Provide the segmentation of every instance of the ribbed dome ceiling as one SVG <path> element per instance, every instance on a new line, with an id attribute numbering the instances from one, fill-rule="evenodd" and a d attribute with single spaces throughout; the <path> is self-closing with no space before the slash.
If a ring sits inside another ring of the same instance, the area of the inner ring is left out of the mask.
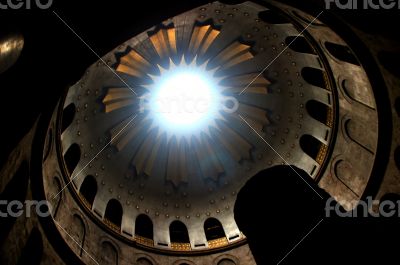
<path id="1" fill-rule="evenodd" d="M 80 158 L 75 167 L 69 167 L 70 162 L 65 159 L 75 189 L 79 192 L 87 176 L 91 176 L 97 186 L 97 192 L 90 203 L 81 195 L 83 203 L 95 216 L 124 237 L 154 248 L 187 251 L 226 246 L 244 239 L 235 222 L 233 212 L 236 195 L 246 181 L 261 170 L 279 164 L 290 164 L 303 169 L 318 182 L 322 177 L 322 170 L 329 155 L 337 122 L 338 100 L 335 90 L 338 77 L 335 59 L 325 57 L 322 50 L 310 36 L 322 27 L 326 32 L 323 38 L 343 42 L 340 38 L 315 19 L 305 34 L 301 33 L 311 20 L 304 14 L 272 11 L 262 6 L 248 2 L 238 5 L 225 5 L 216 2 L 176 16 L 134 37 L 102 58 L 107 65 L 100 61 L 90 67 L 82 79 L 69 89 L 63 104 L 65 110 L 71 109 L 74 114 L 70 124 L 61 133 L 62 153 L 66 156 L 72 146 L 79 150 Z M 141 104 L 156 93 L 160 82 L 167 74 L 188 70 L 205 75 L 215 95 L 233 98 L 238 101 L 238 109 L 233 113 L 224 111 L 222 105 L 196 129 L 185 130 L 168 126 L 149 109 L 143 109 Z M 154 227 L 154 235 L 152 239 L 135 236 L 135 220 L 143 214 L 148 216 Z M 190 242 L 173 242 L 169 231 L 172 221 L 179 221 L 187 228 Z M 204 231 L 205 221 L 215 219 L 221 223 L 225 237 L 209 240 Z M 116 225 L 107 218 L 107 206 L 111 200 L 122 208 L 122 222 Z M 362 79 L 367 77 L 360 66 L 347 64 Z M 375 102 L 371 98 L 361 99 L 373 111 Z M 337 197 L 350 198 L 345 191 L 339 190 Z M 372 91 L 368 86 L 366 95 Z M 372 150 L 376 146 L 372 140 Z M 320 186 L 327 186 L 325 181 Z"/>

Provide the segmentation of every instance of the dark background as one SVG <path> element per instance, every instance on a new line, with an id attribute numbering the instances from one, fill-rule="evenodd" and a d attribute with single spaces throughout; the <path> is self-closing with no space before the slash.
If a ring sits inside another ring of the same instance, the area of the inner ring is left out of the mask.
<path id="1" fill-rule="evenodd" d="M 2 143 L 0 148 L 0 165 L 4 164 L 9 153 L 23 136 L 27 133 L 41 112 L 52 110 L 65 89 L 80 79 L 86 68 L 99 59 L 52 13 L 56 12 L 101 56 L 137 34 L 165 19 L 207 2 L 203 0 L 137 1 L 113 0 L 115 1 L 55 1 L 49 10 L 0 10 L 0 37 L 10 32 L 19 32 L 24 36 L 25 45 L 20 58 L 14 66 L 0 76 L 0 126 Z M 339 226 L 324 226 L 316 231 L 291 254 L 287 264 L 295 264 L 306 261 L 308 255 L 312 255 L 319 246 L 326 245 L 328 250 L 321 252 L 326 258 L 321 257 L 320 264 L 330 264 L 330 257 L 340 255 L 342 263 L 357 262 L 357 254 L 364 257 L 363 262 L 367 262 L 369 257 L 382 261 L 381 257 L 395 258 L 395 249 L 399 244 L 396 230 L 398 226 L 397 219 L 388 221 L 369 219 L 367 220 L 341 222 Z M 325 11 L 377 38 L 383 37 L 395 40 L 400 40 L 399 28 L 400 10 L 335 10 Z M 283 1 L 302 8 L 311 13 L 316 14 L 325 9 L 324 1 L 315 0 L 305 1 L 287 0 Z M 398 54 L 392 54 L 378 63 L 386 63 L 396 74 L 400 69 L 397 65 L 400 59 Z M 290 215 L 291 219 L 300 217 Z M 253 215 L 248 218 L 259 218 Z M 387 264 L 385 261 L 377 264 Z M 290 226 L 290 219 L 286 225 Z M 394 243 L 389 242 L 393 239 Z"/>

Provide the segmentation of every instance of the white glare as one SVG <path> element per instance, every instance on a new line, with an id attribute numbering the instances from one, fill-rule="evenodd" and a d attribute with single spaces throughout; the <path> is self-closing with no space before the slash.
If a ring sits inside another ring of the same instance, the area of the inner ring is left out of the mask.
<path id="1" fill-rule="evenodd" d="M 153 102 L 151 103 L 153 110 L 162 121 L 172 125 L 181 126 L 195 125 L 200 123 L 210 117 L 214 113 L 218 101 L 211 85 L 197 73 L 187 72 L 183 72 L 167 77 L 159 86 L 153 98 Z"/>

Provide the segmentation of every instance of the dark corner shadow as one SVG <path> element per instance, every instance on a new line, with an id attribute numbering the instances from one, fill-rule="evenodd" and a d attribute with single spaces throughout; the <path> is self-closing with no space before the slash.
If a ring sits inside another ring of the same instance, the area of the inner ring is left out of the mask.
<path id="1" fill-rule="evenodd" d="M 324 215 L 324 202 L 329 196 L 314 183 L 310 179 L 309 175 L 302 170 L 295 167 L 283 166 L 276 166 L 260 172 L 250 179 L 241 190 L 238 195 L 234 210 L 235 219 L 241 231 L 247 236 L 250 248 L 258 264 L 277 264 L 303 236 L 317 224 Z"/>
<path id="2" fill-rule="evenodd" d="M 287 166 L 276 166 L 260 172 L 250 179 L 241 190 L 238 195 L 234 210 L 235 218 L 240 230 L 246 235 L 250 248 L 258 265 L 279 264 L 338 264 L 363 264 L 372 258 L 380 261 L 389 260 L 394 257 L 393 246 L 390 242 L 390 238 L 394 239 L 399 236 L 400 218 L 378 218 L 368 215 L 361 218 L 361 212 L 365 210 L 357 208 L 353 211 L 359 213 L 359 217 L 341 217 L 333 210 L 328 215 L 325 208 L 327 204 L 332 209 L 338 204 L 312 180 L 308 174 L 299 168 Z M 392 196 L 387 200 L 398 201 L 399 199 Z M 338 205 L 341 213 L 346 213 L 342 207 Z"/>

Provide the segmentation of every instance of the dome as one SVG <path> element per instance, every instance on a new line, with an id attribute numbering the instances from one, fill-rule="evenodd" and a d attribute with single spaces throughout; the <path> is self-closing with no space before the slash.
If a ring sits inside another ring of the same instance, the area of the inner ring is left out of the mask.
<path id="1" fill-rule="evenodd" d="M 238 5 L 228 5 L 215 2 L 184 13 L 163 22 L 128 40 L 93 64 L 76 84 L 70 87 L 61 103 L 58 125 L 59 149 L 70 188 L 90 216 L 118 237 L 156 251 L 183 252 L 210 251 L 221 248 L 232 247 L 245 242 L 245 237 L 238 228 L 234 219 L 233 209 L 237 194 L 247 181 L 259 171 L 276 165 L 285 164 L 300 168 L 338 200 L 350 201 L 361 195 L 367 184 L 372 168 L 377 141 L 377 116 L 374 98 L 364 70 L 343 40 L 320 21 L 296 10 L 285 11 L 248 2 Z M 173 107 L 184 102 L 192 111 L 199 98 L 206 99 L 206 114 L 194 117 L 190 110 L 182 121 L 181 112 L 171 109 L 160 111 L 160 106 Z M 357 176 L 349 181 L 346 171 L 350 164 Z M 370 128 L 365 136 L 353 135 L 360 128 Z M 350 138 L 351 143 L 345 151 L 343 147 Z M 340 177 L 332 179 L 332 171 Z M 364 163 L 356 162 L 362 156 Z M 334 167 L 326 168 L 329 161 Z"/>

